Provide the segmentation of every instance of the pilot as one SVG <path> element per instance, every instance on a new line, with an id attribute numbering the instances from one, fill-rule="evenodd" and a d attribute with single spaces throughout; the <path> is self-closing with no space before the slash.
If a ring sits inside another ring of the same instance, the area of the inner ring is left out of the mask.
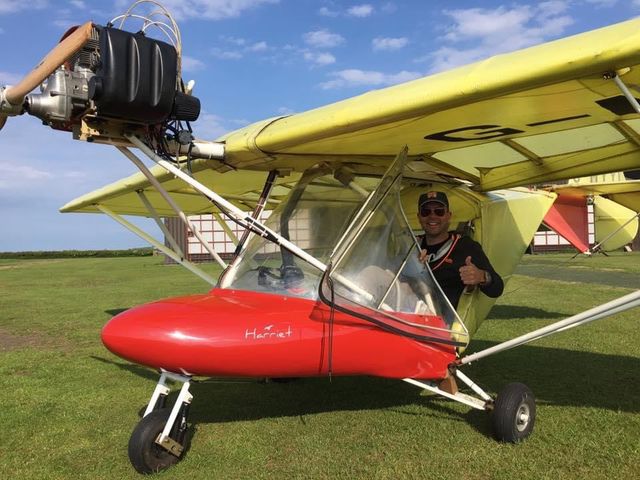
<path id="1" fill-rule="evenodd" d="M 450 222 L 452 213 L 449 209 L 449 202 L 446 193 L 435 191 L 430 191 L 420 195 L 418 203 L 418 217 L 420 224 L 424 231 L 424 235 L 418 238 L 421 248 L 420 259 L 423 263 L 427 262 L 440 286 L 454 308 L 457 308 L 460 297 L 465 290 L 470 291 L 477 287 L 487 296 L 495 298 L 502 294 L 504 285 L 502 279 L 492 266 L 480 244 L 468 237 L 449 231 Z"/>

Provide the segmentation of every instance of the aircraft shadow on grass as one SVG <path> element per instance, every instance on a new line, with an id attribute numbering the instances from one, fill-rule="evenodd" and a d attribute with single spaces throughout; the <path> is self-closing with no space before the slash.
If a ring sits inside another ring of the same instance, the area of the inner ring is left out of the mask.
<path id="1" fill-rule="evenodd" d="M 452 420 L 467 422 L 483 435 L 491 436 L 491 428 L 484 412 L 471 409 L 461 412 L 457 405 L 439 397 L 422 397 L 416 388 L 398 380 L 369 377 L 336 377 L 329 381 L 328 377 L 299 379 L 289 382 L 266 382 L 262 379 L 213 379 L 193 384 L 191 391 L 195 395 L 189 419 L 194 424 L 231 422 L 283 417 L 300 417 L 304 422 L 304 415 L 335 411 L 349 411 L 379 409 L 389 409 L 405 414 L 421 416 L 445 416 Z M 609 409 L 615 411 L 640 412 L 640 358 L 530 345 L 525 345 L 482 360 L 464 370 L 477 383 L 490 392 L 496 392 L 509 382 L 523 382 L 533 390 L 539 405 L 560 405 Z M 568 315 L 532 307 L 513 305 L 495 305 L 489 317 L 495 320 L 526 318 L 562 318 Z M 151 381 L 156 382 L 159 374 L 147 367 L 93 355 L 93 359 L 116 367 Z M 491 347 L 495 342 L 474 340 L 471 345 L 474 352 Z M 117 308 L 106 310 L 109 315 L 115 316 L 129 308 Z M 421 412 L 404 408 L 421 404 L 427 408 Z M 167 403 L 171 405 L 177 394 L 174 390 Z"/>
<path id="2" fill-rule="evenodd" d="M 499 304 L 501 305 L 495 305 L 491 310 L 488 319 L 494 320 L 499 319 L 510 319 L 508 320 L 523 318 L 540 318 L 547 319 L 568 317 L 570 315 L 558 312 L 551 312 L 539 308 L 517 305 Z"/>
<path id="3" fill-rule="evenodd" d="M 484 435 L 491 436 L 490 423 L 483 412 L 470 409 L 462 413 L 455 403 L 436 397 L 422 397 L 416 388 L 398 380 L 369 377 L 324 377 L 300 379 L 285 383 L 267 382 L 257 380 L 217 379 L 193 384 L 191 390 L 194 398 L 189 419 L 197 428 L 197 424 L 231 422 L 283 417 L 300 417 L 303 422 L 305 415 L 337 411 L 388 409 L 409 415 L 447 417 L 453 420 L 467 422 Z M 509 382 L 523 382 L 533 390 L 539 406 L 553 405 L 596 408 L 635 413 L 640 412 L 640 358 L 527 345 L 482 360 L 464 370 L 476 382 L 491 393 L 497 391 Z M 93 356 L 95 360 L 110 364 L 151 381 L 157 381 L 157 373 L 140 366 Z M 473 342 L 474 351 L 488 348 L 495 343 L 480 340 Z M 416 405 L 427 407 L 422 412 L 403 408 Z M 172 392 L 168 405 L 175 399 L 176 392 Z"/>
<path id="4" fill-rule="evenodd" d="M 157 381 L 159 375 L 155 370 L 142 366 L 136 364 L 128 363 L 124 361 L 116 361 L 102 357 L 91 355 L 90 358 L 108 365 L 111 365 L 119 368 L 125 371 L 146 379 Z"/>

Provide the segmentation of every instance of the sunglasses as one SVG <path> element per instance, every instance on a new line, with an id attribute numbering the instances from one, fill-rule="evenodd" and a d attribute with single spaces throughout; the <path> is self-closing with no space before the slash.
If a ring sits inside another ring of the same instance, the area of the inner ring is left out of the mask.
<path id="1" fill-rule="evenodd" d="M 434 209 L 424 206 L 423 205 L 420 209 L 420 215 L 423 217 L 427 217 L 433 213 L 435 215 L 439 217 L 443 217 L 445 215 L 447 211 L 445 207 L 433 208 Z"/>

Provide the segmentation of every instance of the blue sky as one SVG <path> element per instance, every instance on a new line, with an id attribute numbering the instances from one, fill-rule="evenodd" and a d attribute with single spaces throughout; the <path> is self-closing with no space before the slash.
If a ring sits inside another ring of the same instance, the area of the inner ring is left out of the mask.
<path id="1" fill-rule="evenodd" d="M 408 0 L 380 1 L 280 0 L 166 0 L 161 2 L 174 14 L 181 28 L 184 60 L 183 78 L 196 81 L 194 93 L 202 100 L 203 112 L 193 127 L 199 137 L 210 139 L 263 118 L 302 111 L 356 95 L 505 52 L 623 21 L 640 14 L 640 0 L 555 0 L 535 2 Z M 33 117 L 10 118 L 0 135 L 0 251 L 142 247 L 145 243 L 103 215 L 58 213 L 58 208 L 71 199 L 135 172 L 133 166 L 112 147 L 75 142 L 70 135 L 45 128 Z M 90 20 L 102 25 L 128 8 L 130 1 L 48 0 L 0 0 L 0 85 L 18 82 L 55 44 L 67 27 Z"/>

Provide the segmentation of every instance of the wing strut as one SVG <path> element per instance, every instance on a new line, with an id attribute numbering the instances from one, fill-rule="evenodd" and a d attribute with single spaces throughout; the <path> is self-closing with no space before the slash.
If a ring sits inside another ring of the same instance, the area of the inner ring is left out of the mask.
<path id="1" fill-rule="evenodd" d="M 235 233 L 229 226 L 222 216 L 217 212 L 213 211 L 212 215 L 223 229 L 232 241 L 232 243 L 237 247 L 239 240 Z"/>
<path id="2" fill-rule="evenodd" d="M 486 349 L 464 357 L 457 361 L 457 365 L 464 365 L 496 353 L 522 345 L 549 335 L 591 322 L 635 307 L 640 306 L 640 289 L 629 294 L 614 300 L 547 326 L 533 331 L 529 333 Z"/>
<path id="3" fill-rule="evenodd" d="M 327 266 L 322 262 L 279 234 L 272 230 L 250 215 L 244 212 L 179 168 L 154 153 L 144 142 L 134 135 L 126 135 L 127 139 L 138 148 L 150 159 L 160 166 L 187 183 L 201 193 L 222 210 L 234 221 L 246 229 L 267 239 L 277 245 L 286 249 L 295 255 L 323 272 L 327 271 Z M 338 280 L 348 287 L 371 300 L 372 294 L 363 289 L 348 279 L 337 275 Z M 168 196 L 170 195 L 158 184 L 156 188 Z M 127 150 L 145 169 L 147 169 L 137 157 Z M 111 216 L 124 225 L 114 214 Z M 168 250 L 164 245 L 162 251 Z M 135 231 L 128 226 L 130 230 Z M 131 227 L 138 229 L 132 225 Z"/>
<path id="4" fill-rule="evenodd" d="M 173 251 L 119 215 L 114 212 L 104 205 L 96 204 L 95 206 L 102 212 L 112 218 L 123 226 L 149 243 L 176 262 L 182 265 L 190 271 L 198 276 L 214 287 L 217 283 L 215 279 L 192 263 L 179 256 Z"/>
<path id="5" fill-rule="evenodd" d="M 125 136 L 150 159 L 203 194 L 222 209 L 237 223 L 248 229 L 287 249 L 297 256 L 324 272 L 326 269 L 326 265 L 291 242 L 270 229 L 248 214 L 244 212 L 228 201 L 199 182 L 191 176 L 184 172 L 174 165 L 158 156 L 142 141 L 138 137 L 131 135 Z M 161 187 L 159 191 L 164 191 Z"/>
<path id="6" fill-rule="evenodd" d="M 640 105 L 637 100 L 629 90 L 628 88 L 620 78 L 620 74 L 616 73 L 611 74 L 614 81 L 623 94 L 627 99 L 631 105 L 634 110 L 638 113 L 640 113 Z"/>
<path id="7" fill-rule="evenodd" d="M 189 221 L 186 215 L 177 204 L 160 184 L 160 183 L 153 175 L 140 159 L 126 147 L 117 147 L 119 151 L 132 161 L 161 195 L 187 227 L 191 230 L 215 261 L 224 269 L 228 266 L 215 251 L 209 242 L 206 241 L 197 227 Z"/>
<path id="8" fill-rule="evenodd" d="M 589 249 L 588 254 L 596 253 L 601 246 L 608 240 L 614 236 L 635 219 L 640 217 L 640 212 L 633 216 L 627 221 L 607 236 L 600 242 Z"/>
<path id="9" fill-rule="evenodd" d="M 157 225 L 163 233 L 173 248 L 176 253 L 183 259 L 186 257 L 184 253 L 171 233 L 165 224 L 161 219 L 156 210 L 153 206 L 149 201 L 143 190 L 140 190 L 136 192 L 141 201 L 153 217 Z"/>

